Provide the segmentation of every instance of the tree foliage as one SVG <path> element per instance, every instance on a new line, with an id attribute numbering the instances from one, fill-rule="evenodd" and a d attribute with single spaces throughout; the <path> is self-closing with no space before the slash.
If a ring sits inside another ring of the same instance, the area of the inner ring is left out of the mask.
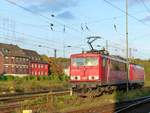
<path id="1" fill-rule="evenodd" d="M 64 74 L 64 70 L 63 72 L 64 66 L 61 64 L 65 63 L 64 64 L 69 62 L 70 60 L 66 58 L 51 58 L 50 56 L 50 58 L 47 56 L 46 55 L 42 55 L 43 62 L 44 61 L 46 61 L 49 65 L 49 74 L 62 75 Z"/>
<path id="2" fill-rule="evenodd" d="M 150 67 L 149 69 L 150 65 L 150 60 L 146 60 L 136 59 L 131 59 L 131 62 L 137 64 L 138 64 L 144 67 L 145 72 L 146 76 L 150 76 Z"/>

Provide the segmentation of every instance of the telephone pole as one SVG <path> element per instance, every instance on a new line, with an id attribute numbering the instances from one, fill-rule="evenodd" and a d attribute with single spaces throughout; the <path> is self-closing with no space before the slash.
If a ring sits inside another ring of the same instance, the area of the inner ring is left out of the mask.
<path id="1" fill-rule="evenodd" d="M 54 49 L 54 58 L 57 58 L 57 49 Z"/>
<path id="2" fill-rule="evenodd" d="M 128 0 L 126 0 L 126 56 L 127 66 L 126 64 L 127 70 L 127 76 L 126 89 L 127 93 L 129 90 L 129 67 L 128 54 Z"/>

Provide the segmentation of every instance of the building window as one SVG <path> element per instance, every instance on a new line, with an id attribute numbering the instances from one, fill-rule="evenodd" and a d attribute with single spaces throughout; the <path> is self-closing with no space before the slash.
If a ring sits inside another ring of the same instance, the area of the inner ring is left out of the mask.
<path id="1" fill-rule="evenodd" d="M 45 64 L 45 68 L 48 68 L 47 64 L 46 66 Z"/>
<path id="2" fill-rule="evenodd" d="M 41 75 L 41 72 L 39 70 L 38 75 Z"/>
<path id="3" fill-rule="evenodd" d="M 20 61 L 19 60 L 19 58 L 16 58 L 16 62 Z"/>
<path id="4" fill-rule="evenodd" d="M 8 57 L 5 57 L 5 59 L 8 59 Z"/>
<path id="5" fill-rule="evenodd" d="M 43 64 L 41 64 L 41 68 L 43 68 Z"/>
<path id="6" fill-rule="evenodd" d="M 35 70 L 35 75 L 37 75 L 37 72 Z"/>
<path id="7" fill-rule="evenodd" d="M 11 57 L 11 62 L 14 63 L 14 57 Z"/>
<path id="8" fill-rule="evenodd" d="M 43 75 L 43 71 L 41 71 L 41 75 Z"/>
<path id="9" fill-rule="evenodd" d="M 26 60 L 24 57 L 23 59 L 24 63 Z"/>
<path id="10" fill-rule="evenodd" d="M 19 58 L 19 61 L 23 61 L 22 58 Z"/>
<path id="11" fill-rule="evenodd" d="M 35 68 L 37 68 L 37 64 L 35 64 Z"/>
<path id="12" fill-rule="evenodd" d="M 4 68 L 5 72 L 6 74 L 8 72 L 8 68 L 9 68 L 6 64 Z"/>
<path id="13" fill-rule="evenodd" d="M 5 57 L 5 62 L 8 63 L 9 61 L 9 57 Z"/>
<path id="14" fill-rule="evenodd" d="M 2 51 L 6 53 L 9 53 L 9 50 L 5 48 L 2 48 Z"/>
<path id="15" fill-rule="evenodd" d="M 31 67 L 34 68 L 34 64 L 32 64 Z"/>
<path id="16" fill-rule="evenodd" d="M 47 72 L 45 72 L 45 75 L 47 75 Z"/>
<path id="17" fill-rule="evenodd" d="M 32 57 L 30 58 L 33 60 L 36 58 Z"/>

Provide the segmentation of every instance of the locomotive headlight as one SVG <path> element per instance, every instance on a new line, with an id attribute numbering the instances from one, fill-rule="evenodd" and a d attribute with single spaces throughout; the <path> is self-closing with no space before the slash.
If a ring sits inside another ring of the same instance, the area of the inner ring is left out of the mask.
<path id="1" fill-rule="evenodd" d="M 98 80 L 99 78 L 98 74 L 97 76 L 89 76 L 89 80 Z"/>
<path id="2" fill-rule="evenodd" d="M 70 80 L 74 80 L 74 76 L 69 77 L 72 79 Z"/>
<path id="3" fill-rule="evenodd" d="M 80 76 L 71 76 L 71 80 L 80 80 Z"/>

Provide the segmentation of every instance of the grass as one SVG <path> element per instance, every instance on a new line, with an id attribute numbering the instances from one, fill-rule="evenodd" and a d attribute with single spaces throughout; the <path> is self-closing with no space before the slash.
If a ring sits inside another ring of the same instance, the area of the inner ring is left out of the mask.
<path id="1" fill-rule="evenodd" d="M 55 108 L 56 109 L 61 113 L 69 111 L 81 109 L 85 109 L 86 107 L 86 109 L 96 107 L 102 107 L 106 105 L 113 104 L 114 104 L 114 107 L 116 102 L 122 102 L 122 101 L 135 99 L 141 97 L 148 96 L 150 93 L 150 89 L 145 88 L 141 89 L 130 90 L 127 95 L 127 93 L 122 91 L 116 91 L 112 94 L 105 94 L 99 97 L 93 98 L 82 98 L 75 95 L 71 96 L 60 96 L 56 98 L 55 96 L 54 100 L 54 104 Z"/>
<path id="2" fill-rule="evenodd" d="M 5 79 L 0 78 L 0 93 L 2 94 L 4 92 L 9 93 L 14 91 L 15 92 L 29 92 L 43 90 L 60 89 L 67 88 L 69 87 L 69 83 L 67 82 L 68 78 L 62 77 L 52 77 L 54 76 L 50 77 L 32 77 L 34 76 L 28 77 L 22 77 L 24 78 L 15 77 L 7 76 L 9 77 L 4 77 Z"/>
<path id="3" fill-rule="evenodd" d="M 73 97 L 65 96 L 61 96 L 57 98 L 55 98 L 54 104 L 56 109 L 59 109 L 59 112 L 63 113 L 61 112 L 63 112 L 75 110 L 80 109 L 85 109 L 97 106 L 103 106 L 114 102 L 114 97 L 115 99 L 114 95 L 107 95 L 95 98 L 84 98 L 78 97 L 75 95 L 71 96 Z"/>

